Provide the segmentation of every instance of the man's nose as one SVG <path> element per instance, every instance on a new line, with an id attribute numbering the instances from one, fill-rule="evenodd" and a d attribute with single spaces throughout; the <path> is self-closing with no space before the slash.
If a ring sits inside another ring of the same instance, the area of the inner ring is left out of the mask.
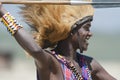
<path id="1" fill-rule="evenodd" d="M 88 32 L 88 34 L 91 38 L 93 36 L 92 32 Z"/>

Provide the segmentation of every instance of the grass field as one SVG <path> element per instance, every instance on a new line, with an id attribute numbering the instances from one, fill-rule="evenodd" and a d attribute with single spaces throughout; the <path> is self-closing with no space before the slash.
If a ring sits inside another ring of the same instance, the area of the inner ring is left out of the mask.
<path id="1" fill-rule="evenodd" d="M 36 73 L 35 69 L 36 71 L 33 61 L 29 59 L 29 61 L 27 60 L 16 60 L 13 65 L 13 68 L 10 70 L 0 70 L 0 80 L 36 80 Z M 116 78 L 118 79 L 116 80 L 120 80 L 120 72 L 119 67 L 120 69 L 120 63 L 118 62 L 111 61 L 113 62 L 105 61 L 99 61 L 102 66 L 112 75 Z"/>
<path id="2" fill-rule="evenodd" d="M 119 34 L 113 35 L 106 35 L 98 34 L 94 34 L 94 36 L 89 40 L 90 44 L 87 52 L 85 52 L 85 54 L 93 57 L 105 68 L 108 72 L 116 78 L 118 79 L 116 80 L 120 80 L 120 68 L 119 70 L 120 66 L 120 38 Z M 4 50 L 8 50 L 8 49 L 12 51 L 14 56 L 14 58 L 13 65 L 11 70 L 0 70 L 0 80 L 36 80 L 36 75 L 34 63 L 32 59 L 27 57 L 24 53 L 24 51 L 18 44 L 12 36 L 11 38 L 11 35 L 7 33 L 7 30 L 5 34 L 4 31 L 6 30 L 0 30 L 0 51 L 1 49 Z"/>

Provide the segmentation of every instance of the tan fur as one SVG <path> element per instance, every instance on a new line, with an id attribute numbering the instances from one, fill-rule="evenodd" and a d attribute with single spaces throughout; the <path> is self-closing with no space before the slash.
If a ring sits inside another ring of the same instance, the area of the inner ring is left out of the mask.
<path id="1" fill-rule="evenodd" d="M 77 20 L 81 19 L 86 16 L 90 15 L 94 15 L 93 14 L 94 11 L 92 6 L 90 5 L 71 6 L 69 5 L 44 5 L 35 4 L 31 5 L 25 5 L 24 9 L 23 7 L 22 9 L 22 13 L 27 23 L 34 26 L 37 30 L 38 32 L 35 33 L 35 38 L 37 42 L 38 42 L 40 46 L 44 46 L 45 45 L 45 41 L 47 41 L 51 44 L 54 44 L 61 40 L 65 39 L 68 35 L 71 29 L 71 27 Z"/>

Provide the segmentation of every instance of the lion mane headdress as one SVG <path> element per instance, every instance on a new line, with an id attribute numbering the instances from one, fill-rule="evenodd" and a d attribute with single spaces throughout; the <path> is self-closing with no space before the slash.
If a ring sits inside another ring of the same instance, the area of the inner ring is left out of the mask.
<path id="1" fill-rule="evenodd" d="M 93 15 L 94 11 L 93 7 L 90 5 L 75 5 L 77 6 L 73 5 L 46 5 L 34 4 L 30 5 L 26 4 L 24 5 L 26 6 L 22 7 L 22 14 L 24 17 L 24 18 L 28 24 L 34 26 L 34 27 L 36 30 L 36 32 L 34 34 L 35 39 L 37 42 L 41 47 L 45 46 L 50 47 L 55 44 L 59 41 L 64 39 L 67 38 L 70 31 L 71 30 L 71 26 L 77 21 L 81 19 L 86 16 Z M 88 1 L 92 1 L 90 0 L 85 0 Z"/>

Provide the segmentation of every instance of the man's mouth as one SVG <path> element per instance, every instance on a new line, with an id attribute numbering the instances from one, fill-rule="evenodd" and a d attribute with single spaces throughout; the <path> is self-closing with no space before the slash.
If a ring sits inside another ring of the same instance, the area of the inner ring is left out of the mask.
<path id="1" fill-rule="evenodd" d="M 89 41 L 89 37 L 86 37 L 85 42 L 87 45 L 89 44 L 88 39 Z"/>

